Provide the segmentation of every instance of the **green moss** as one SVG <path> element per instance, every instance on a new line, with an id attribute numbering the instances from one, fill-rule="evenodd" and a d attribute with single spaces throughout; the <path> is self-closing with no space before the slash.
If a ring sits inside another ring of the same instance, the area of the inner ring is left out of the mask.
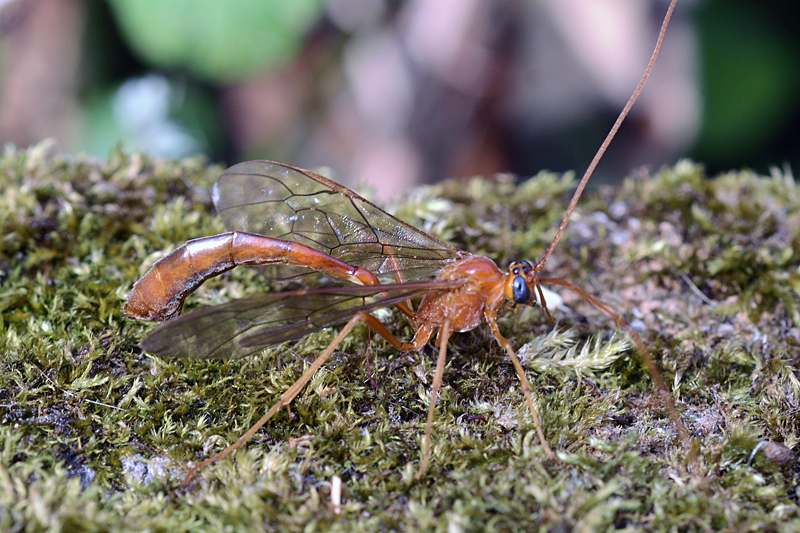
<path id="1" fill-rule="evenodd" d="M 430 347 L 420 354 L 400 354 L 359 326 L 295 401 L 231 457 L 201 472 L 201 480 L 188 490 L 177 485 L 187 466 L 223 448 L 252 425 L 333 338 L 327 330 L 240 361 L 163 360 L 143 354 L 136 345 L 152 326 L 125 320 L 120 310 L 132 282 L 163 254 L 189 239 L 223 231 L 212 210 L 208 189 L 221 170 L 198 160 L 164 162 L 115 151 L 107 162 L 47 155 L 46 144 L 21 153 L 10 149 L 0 156 L 0 421 L 0 530 L 170 531 L 267 530 L 518 530 L 789 531 L 798 529 L 797 470 L 753 451 L 761 440 L 797 447 L 800 424 L 797 414 L 800 281 L 800 188 L 782 172 L 764 178 L 743 171 L 708 180 L 699 166 L 684 161 L 653 176 L 637 175 L 617 190 L 604 189 L 585 196 L 546 272 L 576 282 L 623 313 L 645 336 L 703 453 L 700 465 L 689 466 L 638 357 L 599 311 L 565 292 L 565 306 L 551 309 L 564 331 L 555 330 L 534 310 L 505 314 L 500 327 L 520 350 L 539 401 L 547 435 L 565 464 L 545 460 L 511 363 L 484 328 L 453 337 L 434 429 L 433 461 L 422 482 L 412 481 L 419 460 L 435 356 Z M 534 259 L 547 246 L 570 194 L 571 178 L 544 174 L 519 186 L 507 178 L 443 184 L 418 191 L 397 213 L 464 248 L 499 260 Z M 256 272 L 244 268 L 211 281 L 189 299 L 192 308 L 268 290 Z M 334 475 L 343 480 L 341 515 L 328 502 Z M 384 322 L 406 339 L 412 331 L 400 316 L 387 312 Z"/>

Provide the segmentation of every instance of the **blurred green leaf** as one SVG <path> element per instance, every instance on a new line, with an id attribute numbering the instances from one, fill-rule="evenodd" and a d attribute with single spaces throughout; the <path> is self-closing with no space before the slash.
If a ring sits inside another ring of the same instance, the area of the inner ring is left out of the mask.
<path id="1" fill-rule="evenodd" d="M 279 66 L 290 60 L 298 50 L 306 33 L 318 18 L 321 11 L 321 2 L 317 0 L 294 0 L 290 2 L 264 2 L 256 0 L 233 0 L 226 2 L 211 0 L 173 0 L 166 2 L 155 0 L 109 0 L 122 32 L 132 47 L 148 61 L 160 67 L 186 68 L 198 76 L 213 81 L 228 81 L 246 76 L 256 71 Z"/>

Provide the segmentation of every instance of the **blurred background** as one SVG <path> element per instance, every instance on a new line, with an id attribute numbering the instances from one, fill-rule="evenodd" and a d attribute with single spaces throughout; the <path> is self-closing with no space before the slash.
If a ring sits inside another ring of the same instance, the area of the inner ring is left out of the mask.
<path id="1" fill-rule="evenodd" d="M 583 171 L 641 76 L 668 4 L 666 0 L 299 0 L 279 2 L 241 0 L 0 0 L 0 141 L 23 147 L 53 137 L 60 152 L 87 152 L 103 159 L 115 145 L 171 159 L 201 153 L 225 166 L 253 158 L 269 158 L 308 168 L 329 166 L 338 180 L 351 186 L 367 184 L 381 201 L 396 197 L 413 185 L 447 178 L 510 172 L 529 177 L 542 169 Z M 596 183 L 612 181 L 643 165 L 654 170 L 687 155 L 705 164 L 710 173 L 747 166 L 765 174 L 771 166 L 800 166 L 800 40 L 795 0 L 680 0 L 652 78 L 598 171 Z"/>

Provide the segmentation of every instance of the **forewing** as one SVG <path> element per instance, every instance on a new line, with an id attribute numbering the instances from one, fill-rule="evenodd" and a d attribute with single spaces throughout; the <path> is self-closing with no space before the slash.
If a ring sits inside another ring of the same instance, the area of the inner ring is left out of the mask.
<path id="1" fill-rule="evenodd" d="M 298 242 L 313 247 L 350 264 L 365 267 L 384 279 L 390 278 L 395 281 L 413 280 L 433 275 L 444 266 L 466 253 L 399 220 L 352 191 L 313 172 L 270 161 L 251 161 L 236 165 L 226 170 L 215 184 L 213 197 L 217 211 L 228 229 L 255 233 Z M 303 270 L 282 268 L 282 272 L 275 276 L 283 279 L 295 276 Z"/>
<path id="2" fill-rule="evenodd" d="M 431 290 L 450 289 L 459 286 L 460 282 L 435 281 L 373 286 L 351 286 L 291 291 L 235 300 L 224 304 L 202 308 L 165 323 L 148 334 L 140 345 L 143 350 L 164 357 L 209 358 L 236 359 L 255 353 L 271 345 L 300 337 L 347 320 L 358 311 L 368 311 L 381 307 L 389 306 Z"/>

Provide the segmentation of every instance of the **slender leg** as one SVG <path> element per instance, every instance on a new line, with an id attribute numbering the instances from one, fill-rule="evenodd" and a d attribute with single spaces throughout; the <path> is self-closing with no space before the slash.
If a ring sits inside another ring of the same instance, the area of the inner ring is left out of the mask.
<path id="1" fill-rule="evenodd" d="M 394 267 L 395 271 L 395 278 L 398 284 L 406 281 L 402 274 L 402 269 L 397 259 L 396 252 L 392 246 L 388 246 L 385 251 L 389 256 L 389 260 Z M 411 299 L 408 299 L 403 302 L 395 306 L 407 316 L 412 326 L 416 330 L 418 325 L 416 321 L 416 316 Z"/>
<path id="2" fill-rule="evenodd" d="M 444 322 L 441 327 L 438 337 L 439 345 L 439 354 L 432 386 L 431 397 L 425 432 L 424 449 L 424 455 L 419 470 L 415 476 L 415 480 L 420 480 L 427 468 L 430 457 L 432 445 L 431 435 L 437 397 L 439 392 L 442 380 L 446 357 L 448 340 L 451 333 L 451 321 L 448 317 Z"/>
<path id="3" fill-rule="evenodd" d="M 191 468 L 182 481 L 182 485 L 186 486 L 197 471 L 225 457 L 246 442 L 283 407 L 287 407 L 330 356 L 357 323 L 364 322 L 398 349 L 408 351 L 417 349 L 427 343 L 432 331 L 420 329 L 411 343 L 404 343 L 400 341 L 389 332 L 381 322 L 371 315 L 359 311 L 347 323 L 331 343 L 317 358 L 303 374 L 280 398 L 259 421 L 235 442 L 216 455 Z"/>
<path id="4" fill-rule="evenodd" d="M 543 291 L 540 284 L 536 283 L 535 286 L 538 291 L 540 300 L 540 304 L 541 308 L 551 324 L 555 325 L 556 323 L 549 311 L 544 296 Z"/>
<path id="5" fill-rule="evenodd" d="M 532 414 L 536 430 L 541 444 L 549 458 L 558 462 L 563 462 L 554 453 L 550 447 L 545 437 L 542 424 L 535 407 L 532 391 L 524 371 L 516 355 L 510 342 L 500 334 L 495 317 L 487 315 L 486 318 L 495 337 L 498 343 L 506 350 L 510 357 L 521 382 L 521 387 Z"/>
<path id="6" fill-rule="evenodd" d="M 601 301 L 585 291 L 580 287 L 570 282 L 556 278 L 541 277 L 539 281 L 563 286 L 581 296 L 610 318 L 629 335 L 636 345 L 639 352 L 658 393 L 664 405 L 665 410 L 671 421 L 678 431 L 678 437 L 688 451 L 688 462 L 694 462 L 699 456 L 699 445 L 692 437 L 679 412 L 672 396 L 650 352 L 642 339 L 624 320 Z"/>

